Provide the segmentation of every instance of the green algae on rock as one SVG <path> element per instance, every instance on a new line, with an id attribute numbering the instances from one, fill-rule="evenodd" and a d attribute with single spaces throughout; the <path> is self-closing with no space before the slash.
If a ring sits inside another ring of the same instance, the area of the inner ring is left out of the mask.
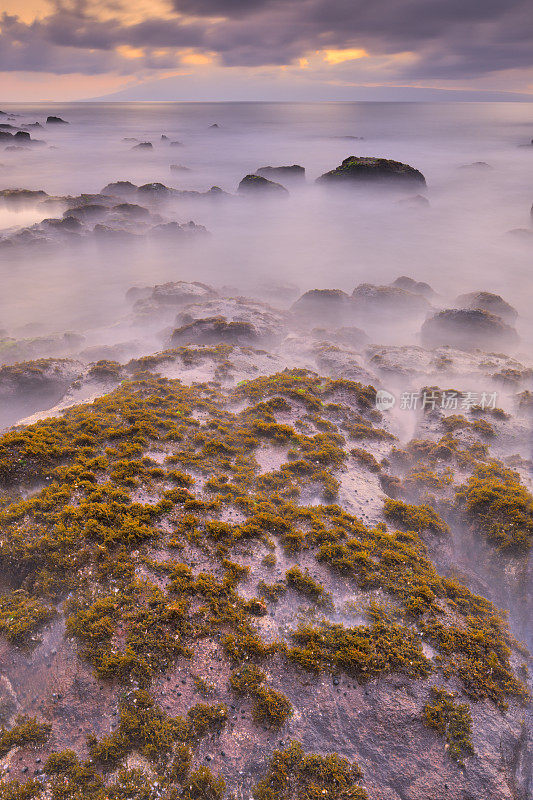
<path id="1" fill-rule="evenodd" d="M 426 181 L 422 173 L 418 170 L 404 163 L 388 159 L 364 156 L 348 156 L 337 168 L 326 173 L 316 180 L 321 183 L 332 183 L 353 184 L 369 182 L 376 183 L 407 184 L 420 184 L 425 185 Z"/>

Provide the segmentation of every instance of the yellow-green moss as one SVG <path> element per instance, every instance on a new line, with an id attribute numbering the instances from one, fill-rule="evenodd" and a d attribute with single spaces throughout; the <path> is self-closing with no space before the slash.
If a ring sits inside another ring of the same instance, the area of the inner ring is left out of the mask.
<path id="1" fill-rule="evenodd" d="M 530 547 L 533 537 L 533 497 L 520 482 L 518 473 L 495 462 L 478 467 L 474 473 L 456 493 L 456 501 L 458 506 L 465 509 L 475 526 L 502 549 L 522 549 Z"/>
<path id="2" fill-rule="evenodd" d="M 46 742 L 50 734 L 52 726 L 48 723 L 43 723 L 34 718 L 18 716 L 14 724 L 10 729 L 0 728 L 0 757 L 4 756 L 14 747 L 19 747 L 29 745 L 40 745 Z"/>
<path id="3" fill-rule="evenodd" d="M 367 792 L 359 785 L 362 774 L 358 766 L 335 754 L 324 755 L 306 754 L 300 743 L 293 741 L 283 750 L 275 750 L 271 759 L 266 776 L 254 787 L 253 794 L 254 800 L 318 800 L 325 797 L 331 800 L 368 800 Z"/>
<path id="4" fill-rule="evenodd" d="M 442 688 L 432 687 L 430 701 L 424 706 L 423 713 L 426 724 L 437 731 L 446 740 L 449 756 L 462 763 L 464 756 L 473 755 L 474 751 L 472 740 L 472 720 L 469 705 L 455 702 L 457 695 L 448 692 Z"/>
<path id="5" fill-rule="evenodd" d="M 444 535 L 449 533 L 449 526 L 442 520 L 440 516 L 431 506 L 425 505 L 420 506 L 407 504 L 401 501 L 390 499 L 386 499 L 384 507 L 384 514 L 386 518 L 398 524 L 404 529 L 420 532 L 425 530 L 429 530 L 439 534 Z"/>

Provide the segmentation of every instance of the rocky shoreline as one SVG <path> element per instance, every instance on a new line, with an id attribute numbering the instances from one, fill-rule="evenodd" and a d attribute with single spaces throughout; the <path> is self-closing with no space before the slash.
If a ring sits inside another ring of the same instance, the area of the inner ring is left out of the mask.
<path id="1" fill-rule="evenodd" d="M 53 325 L 0 325 L 0 800 L 482 800 L 531 800 L 533 789 L 531 694 L 533 493 L 532 464 L 533 365 L 525 321 L 507 298 L 474 283 L 437 291 L 414 270 L 385 283 L 353 280 L 349 289 L 251 275 L 239 285 L 193 279 L 195 263 L 184 264 L 185 245 L 217 239 L 217 232 L 184 216 L 190 202 L 226 213 L 251 206 L 259 217 L 306 187 L 306 168 L 289 162 L 245 174 L 233 192 L 174 188 L 160 182 L 112 181 L 95 193 L 56 196 L 39 189 L 2 189 L 2 209 L 34 209 L 40 221 L 7 229 L 0 238 L 0 255 L 17 269 L 17 254 L 76 258 L 96 244 L 109 260 L 162 244 L 175 260 L 172 280 L 161 280 L 146 269 L 129 286 L 122 305 L 69 331 Z M 394 159 L 350 156 L 318 178 L 315 191 L 364 193 L 370 185 L 408 213 L 427 213 L 426 179 L 420 170 Z M 160 140 L 127 136 L 121 146 L 141 153 L 184 144 L 163 134 Z M 13 117 L 0 127 L 0 142 L 28 141 L 29 133 Z M 71 122 L 50 114 L 41 127 L 67 135 Z M 477 173 L 485 162 L 466 165 Z M 225 136 L 215 122 L 212 136 Z"/>

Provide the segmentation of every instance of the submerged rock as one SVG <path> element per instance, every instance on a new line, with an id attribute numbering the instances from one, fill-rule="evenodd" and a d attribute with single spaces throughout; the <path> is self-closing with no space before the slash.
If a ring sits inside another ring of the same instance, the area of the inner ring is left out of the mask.
<path id="1" fill-rule="evenodd" d="M 289 194 L 286 188 L 277 182 L 271 181 L 261 176 L 249 174 L 242 179 L 238 187 L 238 192 L 242 194 L 250 194 L 255 193 L 259 194 L 282 195 L 287 195 Z"/>
<path id="2" fill-rule="evenodd" d="M 0 364 L 13 364 L 20 362 L 42 357 L 54 357 L 75 352 L 84 340 L 84 336 L 74 333 L 67 333 L 21 339 L 8 338 L 0 341 Z"/>
<path id="3" fill-rule="evenodd" d="M 147 195 L 153 197 L 165 197 L 170 195 L 172 190 L 170 188 L 159 182 L 152 182 L 140 186 L 136 189 L 138 194 Z"/>
<path id="4" fill-rule="evenodd" d="M 59 401 L 70 384 L 80 375 L 82 368 L 79 363 L 70 359 L 59 359 L 49 358 L 6 365 L 0 367 L 0 427 L 12 424 L 25 415 L 33 413 L 39 409 L 44 409 Z"/>
<path id="5" fill-rule="evenodd" d="M 403 316 L 410 314 L 422 314 L 429 309 L 430 305 L 427 299 L 420 294 L 395 286 L 381 286 L 364 283 L 355 288 L 352 295 L 352 302 L 355 311 L 364 316 L 369 315 L 385 323 L 387 318 L 377 316 L 387 314 L 389 318 Z"/>
<path id="6" fill-rule="evenodd" d="M 153 288 L 151 299 L 161 305 L 182 306 L 192 302 L 196 302 L 201 299 L 209 300 L 216 297 L 217 293 L 211 286 L 198 282 L 191 282 L 179 281 L 157 285 Z"/>
<path id="7" fill-rule="evenodd" d="M 339 289 L 313 289 L 304 293 L 291 307 L 291 313 L 301 320 L 305 320 L 315 325 L 322 322 L 337 323 L 350 315 L 350 297 L 343 291 Z"/>
<path id="8" fill-rule="evenodd" d="M 149 150 L 153 149 L 153 144 L 150 142 L 140 142 L 132 147 L 131 149 L 134 150 Z"/>
<path id="9" fill-rule="evenodd" d="M 499 295 L 484 291 L 474 292 L 461 295 L 457 297 L 455 302 L 462 308 L 469 309 L 481 309 L 497 316 L 508 322 L 515 322 L 518 316 L 518 312 Z"/>
<path id="10" fill-rule="evenodd" d="M 132 287 L 126 294 L 127 299 L 134 302 L 133 308 L 138 320 L 157 318 L 161 313 L 168 313 L 200 300 L 211 300 L 217 296 L 216 290 L 206 284 L 195 282 L 177 281 L 179 282 L 170 282 L 152 287 Z"/>
<path id="11" fill-rule="evenodd" d="M 416 294 L 420 294 L 428 299 L 431 297 L 435 296 L 435 292 L 428 283 L 415 280 L 407 276 L 400 276 L 391 283 L 391 286 L 396 287 Z"/>
<path id="12" fill-rule="evenodd" d="M 339 328 L 330 330 L 325 328 L 317 327 L 312 329 L 311 334 L 315 339 L 330 341 L 347 346 L 352 348 L 359 349 L 368 343 L 369 339 L 368 335 L 361 329 L 355 326 L 346 326 Z"/>
<path id="13" fill-rule="evenodd" d="M 478 161 L 468 164 L 464 164 L 459 167 L 460 169 L 480 171 L 485 171 L 494 169 L 486 162 L 482 161 Z"/>
<path id="14" fill-rule="evenodd" d="M 436 347 L 443 345 L 448 345 L 462 349 L 478 348 L 484 350 L 490 350 L 496 347 L 509 346 L 515 345 L 518 341 L 518 336 L 515 330 L 504 322 L 500 317 L 481 309 L 446 309 L 429 318 L 423 325 L 421 331 L 422 342 L 425 346 Z"/>
<path id="15" fill-rule="evenodd" d="M 137 186 L 129 181 L 118 181 L 107 184 L 101 191 L 101 195 L 130 195 L 136 192 L 138 188 Z"/>
<path id="16" fill-rule="evenodd" d="M 216 317 L 196 320 L 177 329 L 173 332 L 170 342 L 172 346 L 183 344 L 214 344 L 219 343 L 240 344 L 257 344 L 261 339 L 261 332 L 251 322 L 239 321 L 229 321 L 222 317 Z"/>
<path id="17" fill-rule="evenodd" d="M 424 196 L 420 194 L 416 194 L 405 197 L 398 200 L 398 204 L 402 206 L 415 209 L 426 208 L 430 206 L 429 200 Z"/>
<path id="18" fill-rule="evenodd" d="M 63 216 L 77 219 L 82 222 L 89 221 L 102 220 L 108 213 L 108 208 L 106 205 L 94 203 L 90 203 L 74 208 L 70 208 L 65 211 Z"/>
<path id="19" fill-rule="evenodd" d="M 294 179 L 301 180 L 305 178 L 305 168 L 298 165 L 293 165 L 291 166 L 280 166 L 276 167 L 270 166 L 261 167 L 256 172 L 257 175 L 270 179 Z"/>
<path id="20" fill-rule="evenodd" d="M 418 170 L 406 164 L 389 159 L 366 157 L 349 156 L 336 168 L 322 175 L 317 181 L 321 183 L 360 183 L 365 182 L 388 183 L 413 183 L 425 185 L 426 181 L 422 173 Z"/>
<path id="21" fill-rule="evenodd" d="M 284 334 L 286 323 L 285 315 L 266 304 L 247 298 L 221 298 L 208 301 L 195 303 L 188 306 L 179 314 L 176 320 L 177 324 L 182 327 L 193 322 L 209 318 L 221 318 L 228 322 L 246 323 L 253 326 L 256 337 L 266 342 L 280 340 Z"/>
<path id="22" fill-rule="evenodd" d="M 207 234 L 207 230 L 203 225 L 198 225 L 192 221 L 184 224 L 180 224 L 175 221 L 157 224 L 149 230 L 149 236 L 157 238 L 167 238 L 171 239 L 177 237 L 188 236 L 192 234 Z"/>
<path id="23" fill-rule="evenodd" d="M 31 204 L 43 200 L 48 197 L 47 193 L 42 190 L 14 189 L 5 189 L 0 191 L 0 199 L 6 203 L 14 205 Z"/>
<path id="24" fill-rule="evenodd" d="M 83 230 L 83 226 L 80 220 L 74 216 L 71 215 L 70 212 L 65 212 L 65 216 L 62 219 L 50 218 L 45 219 L 41 222 L 39 227 L 44 228 L 49 228 L 55 232 L 79 233 Z"/>
<path id="25" fill-rule="evenodd" d="M 137 204 L 131 203 L 121 203 L 113 206 L 112 211 L 132 220 L 146 220 L 151 217 L 149 210 Z"/>

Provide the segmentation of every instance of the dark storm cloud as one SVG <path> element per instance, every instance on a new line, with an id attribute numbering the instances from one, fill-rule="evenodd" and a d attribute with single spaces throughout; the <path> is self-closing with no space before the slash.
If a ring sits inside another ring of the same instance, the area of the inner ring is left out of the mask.
<path id="1" fill-rule="evenodd" d="M 407 51 L 415 52 L 415 63 L 398 62 L 397 76 L 407 79 L 434 78 L 470 78 L 501 70 L 529 67 L 533 62 L 533 17 L 530 0 L 365 0 L 180 0 L 172 0 L 175 14 L 172 18 L 151 18 L 135 24 L 127 24 L 120 18 L 102 21 L 87 0 L 76 0 L 72 5 L 57 4 L 49 16 L 28 25 L 5 14 L 0 24 L 0 69 L 47 69 L 54 72 L 97 71 L 132 66 L 114 52 L 118 45 L 146 48 L 147 62 L 154 65 L 150 50 L 189 48 L 218 53 L 223 66 L 261 66 L 287 64 L 309 52 L 330 48 L 364 48 L 373 55 L 390 55 Z M 159 62 L 168 68 L 168 59 Z"/>

